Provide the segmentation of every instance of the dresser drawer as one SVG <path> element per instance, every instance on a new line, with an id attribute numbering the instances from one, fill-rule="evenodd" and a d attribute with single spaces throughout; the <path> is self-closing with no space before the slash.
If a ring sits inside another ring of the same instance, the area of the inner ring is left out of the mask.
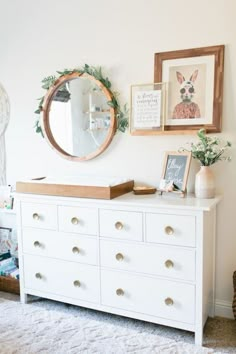
<path id="1" fill-rule="evenodd" d="M 160 243 L 174 245 L 179 245 L 184 246 L 195 247 L 195 238 L 196 234 L 195 225 L 195 216 L 184 215 L 160 214 L 150 213 L 146 213 L 146 238 L 148 242 Z"/>
<path id="2" fill-rule="evenodd" d="M 195 303 L 195 286 L 190 284 L 186 284 L 160 279 L 149 278 L 144 276 L 140 276 L 123 272 L 118 272 L 105 270 L 101 270 L 101 300 L 103 305 L 127 310 L 178 321 L 188 323 L 194 323 Z"/>
<path id="3" fill-rule="evenodd" d="M 97 249 L 98 251 L 97 239 L 91 237 L 87 237 L 83 235 L 76 235 L 54 231 L 32 229 L 28 228 L 23 228 L 23 252 L 34 255 L 50 257 L 71 261 L 82 263 L 90 264 L 94 265 L 97 264 Z"/>
<path id="4" fill-rule="evenodd" d="M 98 235 L 98 213 L 97 209 L 93 208 L 76 207 L 64 206 L 58 206 L 59 228 L 60 231 L 68 232 L 85 234 L 90 235 Z"/>
<path id="5" fill-rule="evenodd" d="M 142 213 L 138 212 L 129 211 L 109 210 L 100 210 L 100 236 L 105 237 L 116 238 L 121 239 L 141 241 L 143 237 L 142 236 L 143 230 Z"/>
<path id="6" fill-rule="evenodd" d="M 82 300 L 92 302 L 99 302 L 99 272 L 96 266 L 83 265 L 73 262 L 68 262 L 42 257 L 27 255 L 25 255 L 23 259 L 24 273 L 24 286 L 28 289 L 36 290 L 44 292 Z"/>
<path id="7" fill-rule="evenodd" d="M 56 205 L 47 204 L 33 203 L 27 203 L 25 202 L 21 204 L 22 225 L 27 227 L 31 227 L 43 229 L 56 230 L 57 228 L 57 209 Z"/>
<path id="8" fill-rule="evenodd" d="M 184 280 L 189 281 L 195 281 L 195 250 L 189 249 L 182 249 L 178 247 L 165 246 L 161 245 L 159 246 L 139 244 L 134 244 L 128 243 L 103 240 L 100 243 L 100 248 L 101 266 L 106 267 L 135 272 L 150 274 Z"/>

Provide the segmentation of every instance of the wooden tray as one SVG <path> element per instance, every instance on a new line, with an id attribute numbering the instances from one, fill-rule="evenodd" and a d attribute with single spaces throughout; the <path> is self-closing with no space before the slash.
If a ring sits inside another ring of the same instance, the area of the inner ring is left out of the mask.
<path id="1" fill-rule="evenodd" d="M 16 183 L 16 192 L 23 193 L 27 193 L 48 195 L 63 196 L 84 198 L 107 199 L 112 199 L 116 197 L 120 196 L 133 190 L 134 182 L 133 180 L 129 180 L 126 182 L 112 186 L 93 186 L 79 185 L 44 183 L 40 183 L 40 179 L 37 184 L 33 181 L 26 182 L 20 181 Z"/>
<path id="2" fill-rule="evenodd" d="M 2 291 L 16 294 L 20 294 L 20 291 L 19 280 L 9 277 L 0 276 L 0 291 Z"/>
<path id="3" fill-rule="evenodd" d="M 156 193 L 157 189 L 153 187 L 141 186 L 137 186 L 133 188 L 133 191 L 135 195 L 139 195 L 152 194 Z"/>

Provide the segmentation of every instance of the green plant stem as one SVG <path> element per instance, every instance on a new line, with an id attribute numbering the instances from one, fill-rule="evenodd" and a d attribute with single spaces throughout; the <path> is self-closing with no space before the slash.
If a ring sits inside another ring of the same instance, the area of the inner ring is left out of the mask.
<path id="1" fill-rule="evenodd" d="M 54 76 L 48 76 L 42 80 L 43 85 L 42 86 L 43 89 L 48 90 L 54 85 L 57 79 L 65 75 L 76 73 L 81 74 L 88 73 L 86 74 L 93 76 L 97 80 L 101 82 L 108 90 L 112 96 L 112 100 L 107 102 L 110 107 L 114 108 L 116 117 L 117 125 L 117 131 L 125 132 L 128 127 L 128 122 L 129 112 L 127 108 L 127 104 L 125 104 L 123 109 L 122 109 L 118 100 L 112 92 L 111 89 L 111 81 L 106 77 L 105 79 L 103 76 L 101 67 L 97 68 L 86 64 L 81 68 L 70 69 L 66 69 L 63 71 L 57 71 L 58 77 Z M 43 104 L 45 96 L 44 96 L 39 99 L 39 103 L 37 108 L 34 113 L 40 115 L 43 109 Z M 40 125 L 40 120 L 38 115 L 35 123 L 36 133 L 40 133 L 44 138 L 43 134 L 42 129 Z"/>

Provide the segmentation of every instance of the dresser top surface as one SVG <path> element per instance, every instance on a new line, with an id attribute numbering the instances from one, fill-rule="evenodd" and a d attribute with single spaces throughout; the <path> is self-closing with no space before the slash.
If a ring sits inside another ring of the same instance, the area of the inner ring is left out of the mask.
<path id="1" fill-rule="evenodd" d="M 46 195 L 42 195 L 22 193 L 15 193 L 16 200 L 21 200 L 27 202 L 37 202 L 41 203 L 45 202 L 54 203 L 66 203 L 70 202 L 75 203 L 80 203 L 86 205 L 92 205 L 96 204 L 97 206 L 106 207 L 122 207 L 155 208 L 172 209 L 208 211 L 217 205 L 221 199 L 221 195 L 211 199 L 198 199 L 193 196 L 195 195 L 188 195 L 182 199 L 179 195 L 166 194 L 160 195 L 156 194 L 148 195 L 135 195 L 131 192 L 116 198 L 110 200 L 98 199 L 84 198 L 66 197 Z"/>

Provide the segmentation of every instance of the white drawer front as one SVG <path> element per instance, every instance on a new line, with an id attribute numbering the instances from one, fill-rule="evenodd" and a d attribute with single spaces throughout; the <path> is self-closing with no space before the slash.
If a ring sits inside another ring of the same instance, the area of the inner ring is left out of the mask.
<path id="1" fill-rule="evenodd" d="M 97 209 L 93 208 L 59 206 L 58 208 L 59 226 L 60 231 L 68 232 L 85 234 L 90 235 L 94 235 L 98 234 L 98 214 Z"/>
<path id="2" fill-rule="evenodd" d="M 142 213 L 138 212 L 134 212 L 114 210 L 100 210 L 100 236 L 113 238 L 142 241 L 143 226 L 142 225 Z"/>
<path id="3" fill-rule="evenodd" d="M 23 228 L 23 252 L 34 255 L 50 257 L 71 261 L 82 263 L 91 264 L 97 264 L 97 248 L 98 250 L 97 239 L 80 235 L 77 235 L 62 233 L 55 231 L 40 230 L 27 228 Z"/>
<path id="4" fill-rule="evenodd" d="M 25 255 L 23 260 L 24 266 L 24 286 L 27 288 L 44 292 L 51 293 L 67 297 L 93 302 L 99 302 L 99 272 L 96 266 L 83 265 L 73 262 L 68 262 L 42 257 L 27 255 Z"/>
<path id="5" fill-rule="evenodd" d="M 182 249 L 177 247 L 165 246 L 159 246 L 139 244 L 133 244 L 122 242 L 116 242 L 104 240 L 101 240 L 100 247 L 101 266 L 130 271 L 156 275 L 190 281 L 195 281 L 195 250 L 189 249 Z"/>
<path id="6" fill-rule="evenodd" d="M 195 217 L 189 215 L 187 216 L 179 215 L 159 214 L 151 213 L 146 213 L 146 238 L 148 242 L 161 243 L 173 245 L 180 245 L 184 246 L 195 247 Z"/>
<path id="7" fill-rule="evenodd" d="M 115 272 L 104 270 L 101 271 L 101 300 L 103 305 L 114 307 L 127 310 L 155 316 L 187 323 L 194 323 L 195 303 L 195 286 L 166 280 L 150 278 L 131 274 L 123 272 Z"/>
<path id="8" fill-rule="evenodd" d="M 28 227 L 33 227 L 43 229 L 57 230 L 57 207 L 54 205 L 49 204 L 31 203 L 22 203 L 21 205 L 22 217 L 22 225 Z"/>

